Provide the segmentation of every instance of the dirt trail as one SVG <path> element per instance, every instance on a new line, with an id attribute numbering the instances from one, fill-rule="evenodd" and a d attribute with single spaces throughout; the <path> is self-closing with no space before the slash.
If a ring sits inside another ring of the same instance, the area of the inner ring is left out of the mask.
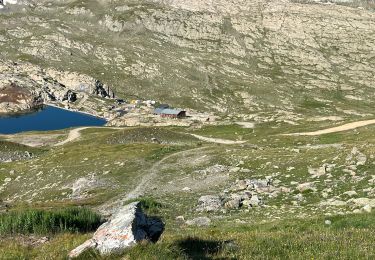
<path id="1" fill-rule="evenodd" d="M 158 169 L 165 161 L 173 157 L 179 156 L 181 155 L 182 156 L 190 152 L 206 149 L 209 147 L 201 147 L 199 148 L 195 148 L 178 152 L 172 154 L 165 157 L 161 160 L 154 164 L 151 168 L 149 172 L 149 174 L 143 176 L 142 180 L 141 181 L 137 186 L 137 187 L 127 194 L 127 195 L 124 200 L 128 200 L 137 198 L 143 195 L 146 190 L 146 184 L 152 180 L 157 174 L 159 172 Z"/>
<path id="2" fill-rule="evenodd" d="M 70 130 L 67 139 L 64 140 L 54 145 L 55 146 L 61 146 L 80 138 L 81 134 L 80 132 L 83 130 L 90 128 L 98 128 L 115 129 L 119 130 L 120 129 L 124 129 L 120 127 L 79 127 L 81 128 L 77 128 Z M 194 134 L 189 134 L 192 136 L 200 140 L 212 143 L 225 144 L 229 144 L 227 145 L 234 144 L 242 144 L 247 142 L 245 141 L 236 141 L 224 139 L 214 138 L 210 138 Z"/>
<path id="3" fill-rule="evenodd" d="M 375 119 L 371 119 L 373 120 L 368 120 L 360 121 L 349 123 L 339 126 L 321 130 L 310 132 L 295 133 L 287 134 L 283 134 L 286 136 L 316 136 L 326 134 L 339 132 L 351 130 L 361 127 L 369 125 L 375 124 Z"/>
<path id="4" fill-rule="evenodd" d="M 224 144 L 229 144 L 227 145 L 234 144 L 242 144 L 247 142 L 245 141 L 236 141 L 224 139 L 214 138 L 210 138 L 194 134 L 189 134 L 192 136 L 200 140 L 213 143 Z"/>
<path id="5" fill-rule="evenodd" d="M 111 129 L 120 130 L 125 128 L 117 127 L 80 127 L 70 130 L 70 131 L 67 138 L 64 140 L 54 145 L 55 146 L 61 146 L 73 141 L 80 138 L 81 137 L 81 133 L 79 133 L 83 130 L 92 128 L 107 129 Z"/>
<path id="6" fill-rule="evenodd" d="M 79 138 L 80 138 L 81 134 L 80 131 L 84 130 L 90 127 L 79 127 L 81 128 L 77 128 L 70 130 L 70 131 L 67 138 L 64 140 L 54 145 L 55 146 L 61 146 L 73 141 Z"/>
<path id="7" fill-rule="evenodd" d="M 160 166 L 167 160 L 174 157 L 179 156 L 183 156 L 188 153 L 206 149 L 211 147 L 209 146 L 203 147 L 195 148 L 174 153 L 167 156 L 162 159 L 154 164 L 150 169 L 148 174 L 143 175 L 141 180 L 134 189 L 125 195 L 121 195 L 120 198 L 113 200 L 115 201 L 108 202 L 101 206 L 98 210 L 104 215 L 109 215 L 113 213 L 112 211 L 122 205 L 126 201 L 133 199 L 136 199 L 144 195 L 148 188 L 148 184 L 150 184 L 153 179 L 157 177 L 159 170 Z"/>

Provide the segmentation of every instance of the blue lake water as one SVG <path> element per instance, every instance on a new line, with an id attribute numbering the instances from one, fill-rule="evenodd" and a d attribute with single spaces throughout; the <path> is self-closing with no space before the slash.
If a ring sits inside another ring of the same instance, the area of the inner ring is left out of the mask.
<path id="1" fill-rule="evenodd" d="M 5 117 L 0 117 L 0 134 L 12 134 L 27 131 L 43 131 L 63 129 L 65 128 L 83 126 L 103 126 L 106 122 L 106 120 L 81 113 L 69 111 L 49 106 L 45 106 L 44 108 L 38 111 L 31 113 L 13 116 Z"/>

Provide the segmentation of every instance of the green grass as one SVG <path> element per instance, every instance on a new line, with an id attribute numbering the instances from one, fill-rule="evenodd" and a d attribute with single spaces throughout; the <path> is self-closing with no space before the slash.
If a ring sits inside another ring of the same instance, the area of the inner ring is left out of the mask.
<path id="1" fill-rule="evenodd" d="M 0 215 L 0 235 L 25 234 L 51 234 L 65 232 L 89 232 L 95 230 L 101 223 L 101 216 L 86 208 L 68 208 L 64 209 L 51 211 L 27 209 L 27 210 L 4 213 Z"/>
<path id="2" fill-rule="evenodd" d="M 117 255 L 101 256 L 95 251 L 88 251 L 77 259 L 153 259 L 157 260 L 180 259 L 373 259 L 375 255 L 375 249 L 372 245 L 375 241 L 375 213 L 366 214 L 326 217 L 320 217 L 309 219 L 294 219 L 257 224 L 218 223 L 208 228 L 196 228 L 184 227 L 168 228 L 159 242 L 155 243 L 141 243 Z M 84 241 L 88 237 L 78 234 L 64 234 L 53 237 L 51 241 L 45 244 L 30 248 L 23 246 L 16 241 L 4 240 L 0 243 L 1 256 L 15 256 L 19 259 L 42 259 L 47 256 L 51 259 L 66 259 L 66 254 L 72 249 Z M 332 225 L 326 225 L 324 220 L 332 220 Z"/>
<path id="3" fill-rule="evenodd" d="M 144 159 L 148 160 L 155 161 L 162 159 L 165 156 L 169 154 L 172 154 L 176 152 L 184 150 L 182 147 L 176 146 L 163 146 L 152 150 L 152 152 Z"/>
<path id="4" fill-rule="evenodd" d="M 159 214 L 161 209 L 163 208 L 163 205 L 159 202 L 153 198 L 149 197 L 143 197 L 139 199 L 137 199 L 129 200 L 123 203 L 126 205 L 132 202 L 136 202 L 135 201 L 139 202 L 142 209 L 146 214 Z"/>

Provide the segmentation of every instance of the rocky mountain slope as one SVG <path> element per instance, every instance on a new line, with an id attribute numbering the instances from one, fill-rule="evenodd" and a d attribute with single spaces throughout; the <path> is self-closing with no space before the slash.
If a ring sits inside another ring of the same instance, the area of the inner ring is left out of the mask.
<path id="1" fill-rule="evenodd" d="M 8 5 L 0 12 L 0 45 L 2 58 L 12 60 L 26 60 L 44 67 L 53 67 L 87 74 L 115 87 L 118 93 L 159 100 L 180 106 L 244 117 L 249 114 L 273 112 L 273 119 L 288 117 L 295 121 L 306 117 L 324 115 L 348 117 L 353 116 L 368 116 L 374 105 L 374 97 L 375 15 L 371 8 L 364 9 L 332 4 L 283 1 L 248 1 L 236 0 L 202 1 L 164 0 L 142 1 L 121 0 L 111 1 L 80 1 L 68 0 L 19 1 L 17 5 Z"/>

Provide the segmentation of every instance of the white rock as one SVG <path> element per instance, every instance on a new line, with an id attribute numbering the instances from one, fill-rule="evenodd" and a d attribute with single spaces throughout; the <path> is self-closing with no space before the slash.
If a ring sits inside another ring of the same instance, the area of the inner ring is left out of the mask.
<path id="1" fill-rule="evenodd" d="M 91 239 L 90 239 L 69 253 L 69 257 L 72 258 L 76 257 L 89 248 L 93 248 L 97 250 L 102 254 L 110 254 L 120 252 L 126 248 L 134 245 L 138 242 L 147 239 L 154 241 L 158 239 L 163 231 L 164 227 L 163 223 L 159 220 L 147 218 L 142 212 L 138 202 L 134 202 L 124 207 L 114 214 L 109 221 L 100 226 Z"/>
<path id="2" fill-rule="evenodd" d="M 367 205 L 372 206 L 370 207 L 375 207 L 375 199 L 363 198 L 359 198 L 355 199 L 351 199 L 346 202 L 349 204 L 354 204 L 354 206 L 359 206 L 363 207 Z"/>
<path id="3" fill-rule="evenodd" d="M 352 197 L 358 194 L 357 193 L 356 191 L 348 191 L 343 193 L 344 195 L 348 195 L 348 196 Z"/>
<path id="4" fill-rule="evenodd" d="M 364 212 L 371 213 L 372 209 L 373 208 L 369 205 L 365 205 L 362 209 Z"/>
<path id="5" fill-rule="evenodd" d="M 325 224 L 327 225 L 331 225 L 333 223 L 329 220 L 325 220 Z"/>
<path id="6" fill-rule="evenodd" d="M 308 171 L 310 175 L 312 175 L 313 178 L 317 178 L 321 176 L 326 174 L 326 167 L 324 164 L 324 166 L 317 168 L 308 167 Z"/>

